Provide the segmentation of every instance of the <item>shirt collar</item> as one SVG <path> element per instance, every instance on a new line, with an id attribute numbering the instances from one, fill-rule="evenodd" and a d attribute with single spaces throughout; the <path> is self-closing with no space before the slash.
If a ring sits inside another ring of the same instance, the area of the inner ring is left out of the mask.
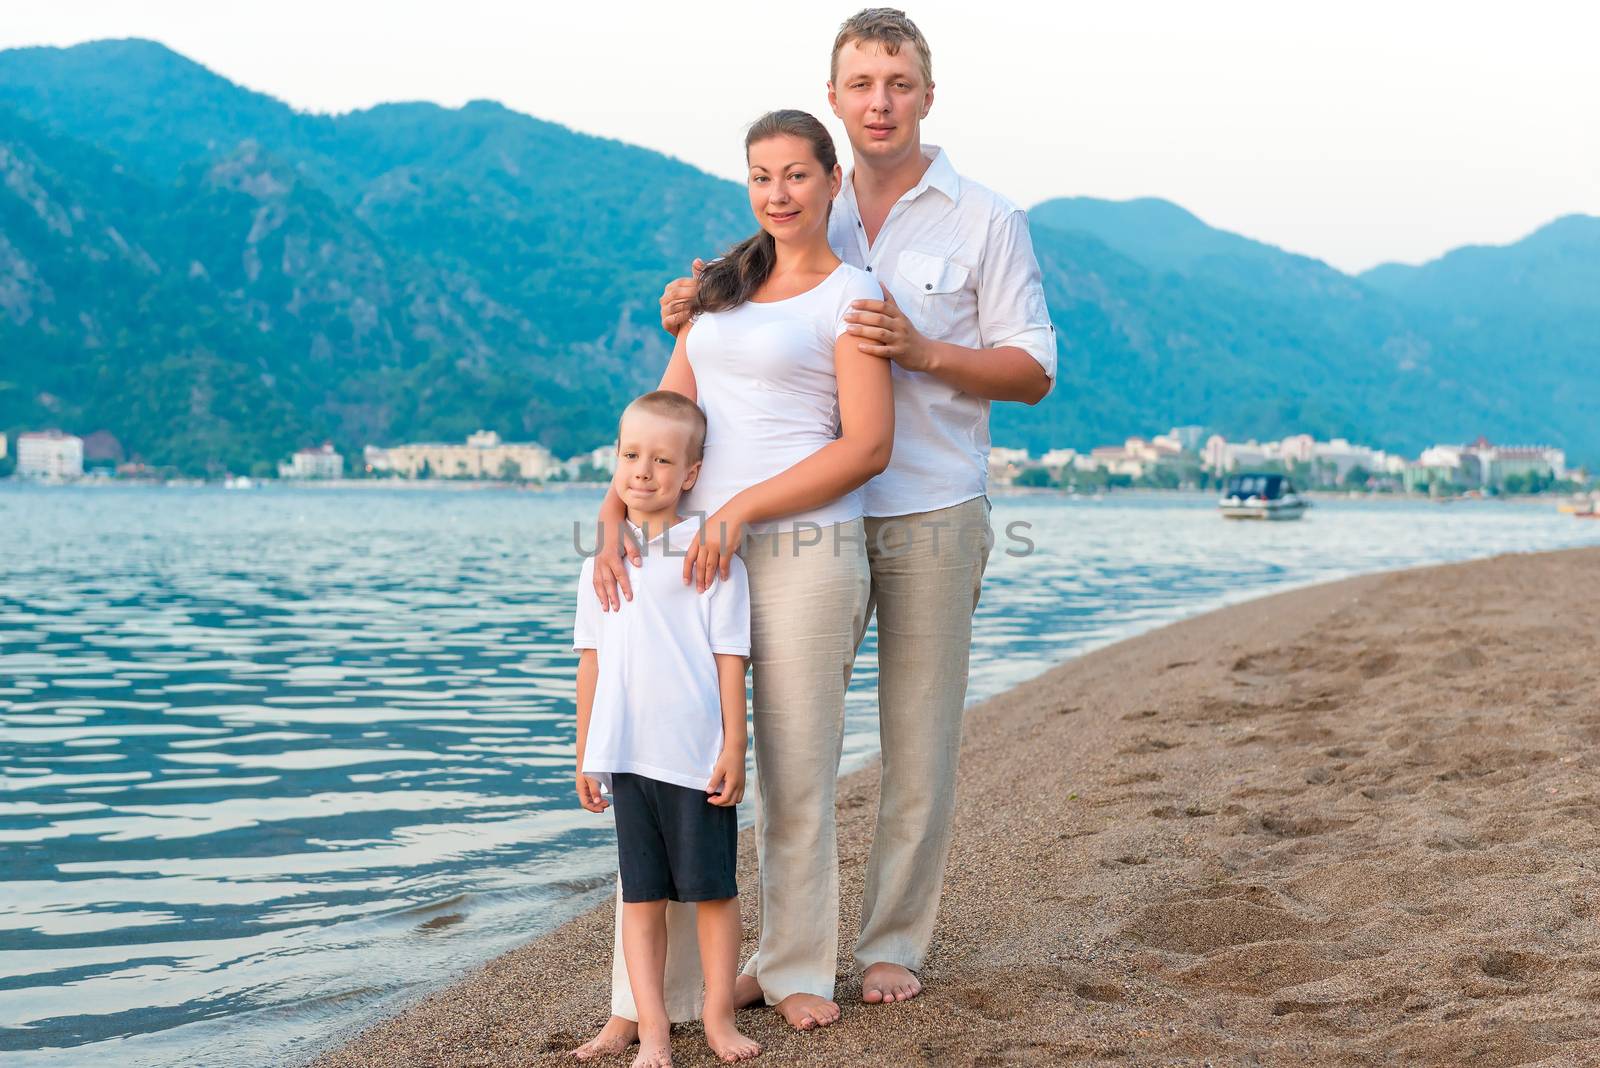
<path id="1" fill-rule="evenodd" d="M 703 517 L 696 513 L 688 516 L 664 530 L 653 527 L 648 545 L 659 541 L 664 537 L 668 537 L 668 545 L 674 549 L 680 549 L 691 543 L 699 531 L 699 526 Z M 641 538 L 644 532 L 630 520 L 624 520 L 635 538 Z"/>
<path id="2" fill-rule="evenodd" d="M 958 201 L 960 193 L 960 179 L 947 154 L 941 147 L 924 143 L 921 147 L 923 157 L 930 162 L 917 184 L 900 199 L 913 202 L 931 188 L 945 195 L 952 203 Z M 857 168 L 853 165 L 845 177 L 842 193 L 852 211 L 859 213 L 854 188 L 854 176 Z"/>

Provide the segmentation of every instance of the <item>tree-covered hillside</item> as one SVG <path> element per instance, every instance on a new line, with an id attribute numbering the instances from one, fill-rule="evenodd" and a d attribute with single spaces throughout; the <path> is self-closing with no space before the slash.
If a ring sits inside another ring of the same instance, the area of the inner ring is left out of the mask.
<path id="1" fill-rule="evenodd" d="M 662 283 L 753 228 L 742 189 L 652 151 L 574 132 L 482 100 L 455 110 L 411 102 L 335 116 L 305 114 L 238 86 L 154 42 L 132 40 L 0 52 L 0 430 L 56 425 L 84 434 L 106 430 L 128 456 L 199 472 L 243 469 L 326 437 L 349 451 L 371 442 L 460 437 L 481 426 L 570 455 L 607 439 L 620 401 L 656 381 L 669 349 L 654 307 Z M 1050 200 L 1030 213 L 1060 345 L 1060 385 L 1041 406 L 995 405 L 994 440 L 1003 444 L 1080 447 L 1196 421 L 1229 435 L 1345 434 L 1398 450 L 1475 437 L 1551 441 L 1581 460 L 1600 459 L 1600 424 L 1593 419 L 1600 362 L 1600 220 L 1572 216 L 1507 249 L 1464 249 L 1422 268 L 1385 267 L 1353 279 L 1320 262 L 1213 228 L 1167 201 Z"/>

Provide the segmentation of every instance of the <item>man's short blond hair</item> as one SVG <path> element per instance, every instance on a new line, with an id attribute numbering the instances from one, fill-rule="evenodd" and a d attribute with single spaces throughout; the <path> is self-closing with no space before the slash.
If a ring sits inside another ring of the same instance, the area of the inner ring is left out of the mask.
<path id="1" fill-rule="evenodd" d="M 888 55 L 897 55 L 902 47 L 909 43 L 916 48 L 922 77 L 929 88 L 933 85 L 931 51 L 925 37 L 904 11 L 891 8 L 866 8 L 847 19 L 841 26 L 834 43 L 830 65 L 830 81 L 837 81 L 839 54 L 846 45 L 857 42 L 877 43 Z"/>
<path id="2" fill-rule="evenodd" d="M 705 415 L 697 403 L 682 394 L 669 390 L 657 390 L 642 395 L 631 402 L 624 410 L 619 420 L 619 442 L 621 438 L 621 419 L 625 419 L 631 412 L 646 412 L 681 422 L 690 430 L 688 457 L 690 464 L 702 460 L 707 426 Z"/>

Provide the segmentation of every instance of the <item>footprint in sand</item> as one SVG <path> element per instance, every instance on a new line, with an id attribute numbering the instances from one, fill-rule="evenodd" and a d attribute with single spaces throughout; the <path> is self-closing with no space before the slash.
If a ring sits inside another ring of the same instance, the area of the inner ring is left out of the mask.
<path id="1" fill-rule="evenodd" d="M 1466 672 L 1482 667 L 1487 663 L 1487 657 L 1474 646 L 1460 646 L 1451 652 L 1435 659 L 1434 664 L 1435 671 L 1441 674 L 1450 675 Z"/>
<path id="2" fill-rule="evenodd" d="M 1303 937 L 1309 930 L 1308 924 L 1285 910 L 1257 905 L 1233 898 L 1219 898 L 1165 903 L 1147 906 L 1134 921 L 1123 928 L 1123 934 L 1146 946 L 1188 954 L 1203 955 L 1228 946 Z"/>
<path id="3" fill-rule="evenodd" d="M 1141 736 L 1131 745 L 1119 751 L 1119 755 L 1139 755 L 1163 752 L 1175 748 L 1179 747 L 1183 744 L 1163 739 L 1147 736 Z"/>
<path id="4" fill-rule="evenodd" d="M 1369 650 L 1364 652 L 1357 662 L 1358 671 L 1364 678 L 1373 679 L 1388 674 L 1400 664 L 1400 655 L 1391 651 L 1377 651 Z"/>

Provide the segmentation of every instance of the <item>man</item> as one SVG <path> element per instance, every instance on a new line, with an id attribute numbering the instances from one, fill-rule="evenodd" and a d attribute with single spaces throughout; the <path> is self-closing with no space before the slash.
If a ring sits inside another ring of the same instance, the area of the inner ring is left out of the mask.
<path id="1" fill-rule="evenodd" d="M 863 971 L 863 1001 L 877 1005 L 915 997 L 937 914 L 954 813 L 954 788 L 974 612 L 989 548 L 987 477 L 989 404 L 996 399 L 1038 404 L 1054 384 L 1055 343 L 1024 211 L 958 174 L 942 149 L 921 143 L 921 126 L 935 100 L 930 49 L 918 28 L 899 10 L 875 7 L 846 20 L 834 42 L 828 100 L 847 132 L 855 156 L 830 218 L 830 242 L 840 258 L 877 276 L 888 300 L 856 302 L 849 319 L 863 351 L 894 361 L 895 437 L 891 466 L 864 488 L 873 603 L 878 623 L 881 796 L 854 960 Z M 801 1030 L 837 1021 L 839 1007 L 829 999 L 796 996 L 783 1005 L 785 1018 Z M 679 278 L 661 297 L 663 327 L 674 334 L 687 318 L 697 282 Z M 617 1049 L 633 1038 L 621 1010 L 589 1046 Z M 736 993 L 747 1004 L 762 998 L 752 960 Z"/>

